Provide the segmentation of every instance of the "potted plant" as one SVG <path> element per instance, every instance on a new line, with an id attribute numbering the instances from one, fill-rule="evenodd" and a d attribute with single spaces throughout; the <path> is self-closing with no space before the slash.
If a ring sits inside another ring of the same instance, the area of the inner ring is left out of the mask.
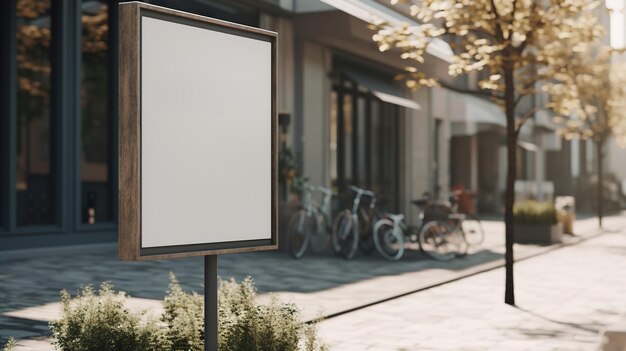
<path id="1" fill-rule="evenodd" d="M 290 148 L 284 147 L 279 154 L 279 178 L 281 197 L 282 200 L 287 200 L 292 202 L 299 203 L 306 183 L 309 179 L 299 174 L 298 169 L 298 164 L 296 161 Z M 291 195 L 289 200 L 288 195 Z"/>
<path id="2" fill-rule="evenodd" d="M 515 242 L 522 243 L 534 243 L 549 244 L 561 242 L 563 230 L 562 225 L 557 219 L 557 212 L 552 202 L 541 202 L 530 200 L 516 203 L 514 207 L 515 237 Z"/>

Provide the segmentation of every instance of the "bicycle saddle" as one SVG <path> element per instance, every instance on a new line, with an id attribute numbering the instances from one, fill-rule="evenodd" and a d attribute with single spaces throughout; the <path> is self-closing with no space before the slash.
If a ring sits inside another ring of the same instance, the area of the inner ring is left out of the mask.
<path id="1" fill-rule="evenodd" d="M 413 204 L 419 207 L 424 207 L 429 201 L 429 199 L 425 197 L 423 197 L 412 201 Z"/>
<path id="2" fill-rule="evenodd" d="M 404 215 L 402 214 L 387 214 L 388 218 L 392 220 L 393 221 L 402 221 L 404 219 Z"/>

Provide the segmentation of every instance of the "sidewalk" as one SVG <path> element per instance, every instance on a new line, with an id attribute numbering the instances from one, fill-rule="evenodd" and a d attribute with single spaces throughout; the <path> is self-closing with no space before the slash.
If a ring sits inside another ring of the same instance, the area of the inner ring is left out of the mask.
<path id="1" fill-rule="evenodd" d="M 488 236 L 485 244 L 465 258 L 446 263 L 436 262 L 423 257 L 419 252 L 412 252 L 399 262 L 387 262 L 374 255 L 367 257 L 360 256 L 351 262 L 325 255 L 309 255 L 297 261 L 284 254 L 274 253 L 256 253 L 221 256 L 219 260 L 219 275 L 225 278 L 234 277 L 239 280 L 250 274 L 254 278 L 263 301 L 270 296 L 264 292 L 274 292 L 284 299 L 292 300 L 302 308 L 306 319 L 311 319 L 320 314 L 330 316 L 390 298 L 497 267 L 502 265 L 503 241 L 503 223 L 494 221 L 483 223 Z M 136 298 L 134 302 L 137 306 L 158 308 L 166 290 L 168 272 L 174 272 L 186 289 L 202 291 L 203 265 L 201 258 L 137 263 L 119 262 L 115 245 L 106 245 L 88 250 L 72 250 L 71 253 L 51 250 L 46 254 L 37 253 L 31 257 L 0 257 L 0 340 L 11 336 L 31 342 L 49 337 L 47 322 L 57 318 L 59 309 L 59 291 L 64 288 L 74 293 L 84 284 L 111 280 L 116 288 L 126 291 Z M 576 221 L 577 236 L 567 238 L 567 243 L 574 243 L 596 233 L 595 218 Z M 516 245 L 516 256 L 519 260 L 556 248 L 551 246 Z M 611 228 L 626 224 L 624 218 L 608 217 L 605 226 Z M 40 345 L 42 351 L 50 349 Z"/>
<path id="2" fill-rule="evenodd" d="M 606 327 L 626 318 L 626 230 L 619 233 L 608 233 L 576 245 L 517 263 L 515 267 L 517 308 L 503 304 L 504 290 L 504 269 L 494 270 L 327 320 L 320 325 L 321 337 L 335 350 L 499 350 L 515 351 L 520 350 L 544 351 L 551 350 L 596 350 L 600 343 L 600 332 Z"/>

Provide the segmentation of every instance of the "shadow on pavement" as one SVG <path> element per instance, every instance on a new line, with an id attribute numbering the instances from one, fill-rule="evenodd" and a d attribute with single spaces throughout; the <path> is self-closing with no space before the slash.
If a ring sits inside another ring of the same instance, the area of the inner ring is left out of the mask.
<path id="1" fill-rule="evenodd" d="M 108 246 L 97 252 L 86 254 L 54 255 L 28 259 L 19 259 L 0 262 L 0 314 L 11 311 L 59 301 L 59 293 L 63 288 L 74 294 L 85 284 L 97 285 L 104 281 L 111 281 L 117 289 L 128 292 L 131 296 L 153 299 L 162 299 L 166 293 L 169 272 L 175 273 L 185 290 L 203 291 L 203 260 L 199 258 L 145 262 L 122 262 L 117 259 L 116 247 Z M 220 256 L 218 264 L 220 277 L 227 279 L 231 277 L 240 280 L 248 276 L 253 277 L 260 292 L 280 291 L 303 292 L 315 292 L 382 276 L 391 276 L 434 269 L 439 270 L 459 270 L 498 259 L 502 255 L 486 249 L 449 262 L 439 262 L 428 259 L 418 251 L 409 250 L 403 259 L 397 262 L 386 261 L 375 254 L 368 256 L 360 255 L 349 261 L 326 255 L 309 255 L 300 260 L 295 260 L 286 254 L 275 252 L 248 253 Z"/>
<path id="2" fill-rule="evenodd" d="M 603 326 L 599 324 L 593 323 L 578 323 L 562 321 L 547 317 L 524 308 L 516 306 L 517 309 L 542 320 L 562 326 L 565 326 L 580 330 L 581 331 L 590 333 L 597 334 Z M 540 330 L 532 329 L 526 329 L 520 328 L 520 332 L 530 336 L 543 336 L 551 338 L 558 337 L 562 332 L 562 328 L 558 329 L 556 328 L 552 330 L 544 329 Z"/>

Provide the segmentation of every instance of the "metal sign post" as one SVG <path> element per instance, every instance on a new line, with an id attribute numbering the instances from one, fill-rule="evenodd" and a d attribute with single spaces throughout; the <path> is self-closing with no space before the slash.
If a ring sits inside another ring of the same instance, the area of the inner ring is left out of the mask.
<path id="1" fill-rule="evenodd" d="M 217 255 L 209 255 L 204 257 L 204 307 L 205 305 L 204 315 L 205 327 L 204 325 L 205 337 L 205 351 L 209 351 L 218 350 L 218 302 Z"/>
<path id="2" fill-rule="evenodd" d="M 204 256 L 205 322 L 205 350 L 217 350 L 218 341 L 217 268 L 217 255 L 222 254 L 277 249 L 278 187 L 278 134 L 276 111 L 276 33 L 135 1 L 119 4 L 119 255 L 122 260 L 136 261 Z"/>

